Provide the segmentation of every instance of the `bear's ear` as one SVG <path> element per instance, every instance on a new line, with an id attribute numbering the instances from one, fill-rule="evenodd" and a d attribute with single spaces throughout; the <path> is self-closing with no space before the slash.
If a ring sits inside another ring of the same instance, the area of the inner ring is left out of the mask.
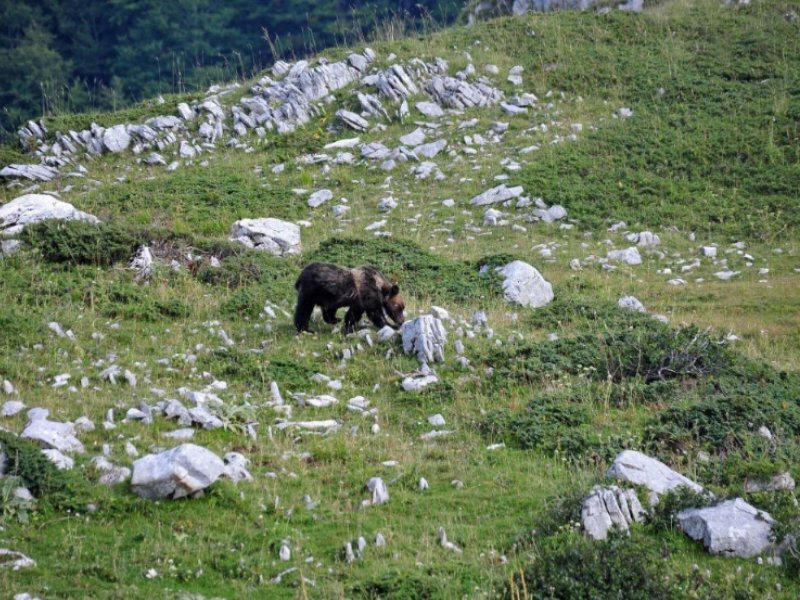
<path id="1" fill-rule="evenodd" d="M 393 284 L 389 290 L 388 297 L 392 297 L 398 295 L 399 293 L 399 287 L 397 284 Z"/>

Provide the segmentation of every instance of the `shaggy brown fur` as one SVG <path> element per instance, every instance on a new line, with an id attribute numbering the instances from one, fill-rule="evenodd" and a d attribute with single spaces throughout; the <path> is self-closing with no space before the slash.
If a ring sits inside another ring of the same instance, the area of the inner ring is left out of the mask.
<path id="1" fill-rule="evenodd" d="M 310 317 L 316 304 L 321 307 L 324 321 L 329 324 L 335 324 L 341 321 L 336 316 L 336 310 L 346 306 L 350 308 L 345 315 L 345 331 L 350 334 L 365 312 L 374 325 L 380 329 L 387 324 L 384 313 L 399 326 L 404 320 L 404 302 L 399 293 L 399 285 L 390 283 L 378 270 L 370 266 L 361 266 L 352 269 L 325 263 L 311 263 L 304 268 L 295 284 L 298 296 L 294 317 L 294 322 L 298 332 L 307 331 Z"/>

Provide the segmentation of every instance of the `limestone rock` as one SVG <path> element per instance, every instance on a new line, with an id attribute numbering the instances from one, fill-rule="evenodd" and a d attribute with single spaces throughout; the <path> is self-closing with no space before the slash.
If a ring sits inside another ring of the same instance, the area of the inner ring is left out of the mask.
<path id="1" fill-rule="evenodd" d="M 125 125 L 116 125 L 105 130 L 102 137 L 105 148 L 112 153 L 118 153 L 127 149 L 131 141 L 131 137 Z"/>
<path id="2" fill-rule="evenodd" d="M 636 298 L 633 296 L 624 296 L 618 300 L 618 306 L 623 309 L 638 312 L 646 312 L 644 305 Z"/>
<path id="3" fill-rule="evenodd" d="M 646 487 L 650 492 L 650 505 L 654 506 L 658 501 L 658 496 L 682 486 L 688 487 L 696 493 L 700 493 L 704 491 L 703 487 L 679 473 L 673 470 L 663 463 L 636 451 L 627 450 L 620 453 L 615 459 L 608 471 L 607 475 L 619 480 Z"/>
<path id="4" fill-rule="evenodd" d="M 93 223 L 99 223 L 98 219 L 94 216 L 76 209 L 73 205 L 56 199 L 49 195 L 43 194 L 26 194 L 15 199 L 0 207 L 0 234 L 15 235 L 22 231 L 27 225 L 50 219 L 65 220 L 81 220 Z"/>
<path id="5" fill-rule="evenodd" d="M 503 286 L 504 296 L 507 301 L 535 308 L 544 306 L 553 300 L 554 296 L 551 284 L 545 280 L 538 270 L 529 264 L 519 260 L 513 261 L 497 271 L 504 276 Z"/>
<path id="6" fill-rule="evenodd" d="M 583 501 L 581 512 L 581 521 L 586 534 L 594 540 L 605 540 L 611 528 L 616 528 L 622 531 L 627 531 L 633 522 L 640 522 L 644 520 L 644 511 L 633 489 L 621 489 L 616 486 L 595 486 Z"/>
<path id="7" fill-rule="evenodd" d="M 157 454 L 147 455 L 133 463 L 133 473 L 131 481 L 132 490 L 139 496 L 153 499 L 166 498 L 176 499 L 194 494 L 205 489 L 215 482 L 225 470 L 224 462 L 214 453 L 202 447 L 192 444 L 183 444 L 170 450 Z"/>
<path id="8" fill-rule="evenodd" d="M 425 116 L 431 118 L 436 118 L 444 116 L 444 112 L 441 107 L 437 104 L 432 102 L 422 101 L 415 104 L 417 110 Z"/>
<path id="9" fill-rule="evenodd" d="M 0 568 L 8 568 L 15 571 L 22 568 L 35 567 L 36 563 L 34 560 L 21 553 L 4 548 L 0 548 Z"/>
<path id="10" fill-rule="evenodd" d="M 760 511 L 740 498 L 735 498 L 710 507 L 684 510 L 677 514 L 677 518 L 681 528 L 691 539 L 700 540 L 711 554 L 742 557 L 751 557 L 759 554 L 768 548 L 771 542 L 770 536 L 772 527 L 776 521 L 766 512 Z"/>
<path id="11" fill-rule="evenodd" d="M 439 380 L 437 376 L 432 374 L 416 376 L 409 376 L 403 379 L 401 385 L 404 390 L 416 392 L 421 390 L 428 386 L 438 382 Z"/>
<path id="12" fill-rule="evenodd" d="M 67 453 L 75 452 L 80 453 L 84 453 L 84 446 L 74 435 L 74 424 L 51 421 L 45 417 L 31 420 L 23 431 L 21 437 L 37 441 L 48 447 Z"/>
<path id="13" fill-rule="evenodd" d="M 502 202 L 519 197 L 523 192 L 522 186 L 518 186 L 509 188 L 504 184 L 500 185 L 485 191 L 471 199 L 469 204 L 480 206 Z"/>
<path id="14" fill-rule="evenodd" d="M 232 239 L 254 249 L 265 250 L 275 255 L 280 256 L 299 254 L 301 249 L 300 230 L 299 226 L 293 223 L 273 218 L 263 218 L 261 219 L 243 219 L 235 222 L 233 226 Z"/>
<path id="15" fill-rule="evenodd" d="M 608 260 L 615 261 L 625 262 L 625 263 L 633 266 L 642 264 L 642 259 L 637 248 L 635 247 L 630 247 L 626 249 L 609 251 L 607 256 Z"/>
<path id="16" fill-rule="evenodd" d="M 371 497 L 370 504 L 375 505 L 379 505 L 384 504 L 389 501 L 389 495 L 387 487 L 383 479 L 379 477 L 372 477 L 367 482 L 365 486 L 372 496 Z"/>
<path id="17" fill-rule="evenodd" d="M 367 130 L 369 126 L 369 122 L 367 120 L 353 112 L 344 109 L 340 109 L 336 112 L 336 116 L 346 125 L 352 129 L 363 132 Z"/>
<path id="18" fill-rule="evenodd" d="M 401 329 L 404 353 L 409 354 L 415 354 L 421 363 L 444 362 L 444 348 L 447 338 L 447 333 L 441 320 L 431 315 L 424 315 L 403 323 Z"/>
<path id="19" fill-rule="evenodd" d="M 43 449 L 42 452 L 49 460 L 55 464 L 58 469 L 63 470 L 71 470 L 74 466 L 74 460 L 70 457 L 55 449 Z"/>
<path id="20" fill-rule="evenodd" d="M 333 193 L 328 189 L 322 189 L 315 192 L 310 195 L 307 202 L 309 207 L 315 208 L 333 198 Z"/>
<path id="21" fill-rule="evenodd" d="M 4 167 L 0 172 L 0 177 L 15 178 L 24 178 L 35 181 L 49 181 L 58 175 L 58 169 L 44 165 L 16 164 L 11 164 Z"/>
<path id="22" fill-rule="evenodd" d="M 224 455 L 225 466 L 223 476 L 227 477 L 234 483 L 238 483 L 242 481 L 251 481 L 253 477 L 248 470 L 247 467 L 250 461 L 242 454 L 235 452 L 230 452 Z"/>

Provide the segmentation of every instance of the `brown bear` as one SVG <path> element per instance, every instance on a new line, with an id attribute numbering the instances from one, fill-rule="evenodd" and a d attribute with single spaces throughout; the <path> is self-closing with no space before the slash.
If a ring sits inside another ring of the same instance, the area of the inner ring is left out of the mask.
<path id="1" fill-rule="evenodd" d="M 387 325 L 384 312 L 399 326 L 404 322 L 404 302 L 399 293 L 399 285 L 390 283 L 378 270 L 370 266 L 361 266 L 352 269 L 325 263 L 311 263 L 304 268 L 294 285 L 298 295 L 294 316 L 294 323 L 298 332 L 308 331 L 308 324 L 315 305 L 321 306 L 323 319 L 327 324 L 335 324 L 341 321 L 336 316 L 336 310 L 347 305 L 349 309 L 345 315 L 345 333 L 351 333 L 365 312 L 374 325 L 380 329 Z"/>

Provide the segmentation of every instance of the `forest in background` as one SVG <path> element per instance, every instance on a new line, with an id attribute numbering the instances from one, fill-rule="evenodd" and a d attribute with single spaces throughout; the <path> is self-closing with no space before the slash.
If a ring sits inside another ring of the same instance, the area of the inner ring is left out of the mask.
<path id="1" fill-rule="evenodd" d="M 45 114 L 113 110 L 159 94 L 195 91 L 213 83 L 248 77 L 282 57 L 300 57 L 338 44 L 349 45 L 373 33 L 391 37 L 452 22 L 457 16 L 463 0 L 377 0 L 362 2 L 347 0 L 171 0 L 26 0 L 26 2 L 0 2 L 0 141 L 8 138 L 23 120 Z"/>

